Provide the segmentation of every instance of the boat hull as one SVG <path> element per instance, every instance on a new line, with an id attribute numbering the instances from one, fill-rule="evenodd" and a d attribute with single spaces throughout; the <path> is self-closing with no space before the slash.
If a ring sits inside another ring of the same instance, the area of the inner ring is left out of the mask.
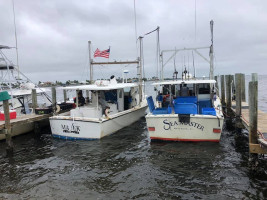
<path id="1" fill-rule="evenodd" d="M 102 120 L 96 119 L 93 120 L 85 117 L 81 118 L 73 118 L 61 117 L 59 116 L 50 118 L 50 124 L 53 137 L 65 139 L 84 140 L 93 140 L 100 139 L 117 131 L 135 122 L 145 115 L 145 112 L 148 106 L 144 106 L 132 109 L 115 114 L 115 116 L 110 116 L 110 119 L 106 120 L 106 119 Z"/>
<path id="2" fill-rule="evenodd" d="M 157 115 L 147 114 L 146 119 L 149 135 L 151 140 L 177 141 L 183 141 L 202 142 L 206 141 L 211 142 L 219 142 L 220 140 L 222 129 L 224 117 L 222 116 L 218 117 L 214 116 L 196 115 L 191 115 L 189 121 L 184 122 L 179 118 L 178 114 L 161 115 Z"/>

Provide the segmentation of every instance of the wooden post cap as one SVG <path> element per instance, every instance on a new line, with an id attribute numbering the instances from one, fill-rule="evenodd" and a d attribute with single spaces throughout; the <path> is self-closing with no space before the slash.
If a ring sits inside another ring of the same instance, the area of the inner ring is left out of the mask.
<path id="1" fill-rule="evenodd" d="M 8 100 L 11 99 L 11 98 L 7 91 L 2 91 L 4 92 L 0 92 L 0 101 Z"/>

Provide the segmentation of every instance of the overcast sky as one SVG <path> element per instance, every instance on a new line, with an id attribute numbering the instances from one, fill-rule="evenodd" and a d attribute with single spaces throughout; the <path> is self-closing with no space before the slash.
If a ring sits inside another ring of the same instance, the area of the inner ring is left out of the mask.
<path id="1" fill-rule="evenodd" d="M 35 82 L 40 81 L 49 81 L 84 80 L 89 79 L 88 56 L 88 41 L 92 40 L 92 52 L 97 48 L 104 50 L 111 46 L 110 59 L 104 59 L 98 58 L 93 61 L 136 60 L 137 56 L 134 16 L 134 0 L 103 0 L 99 1 L 93 0 L 88 1 L 82 0 L 14 0 L 16 19 L 20 70 Z M 267 57 L 267 1 L 263 0 L 220 0 L 196 0 L 196 41 L 195 37 L 195 0 L 136 0 L 137 36 L 142 35 L 160 26 L 160 46 L 161 50 L 189 47 L 210 46 L 210 29 L 209 25 L 210 19 L 214 20 L 215 74 L 244 73 L 248 74 L 255 72 L 262 74 L 267 74 L 267 69 L 266 65 Z M 12 4 L 12 0 L 0 0 L 0 28 L 0 45 L 15 46 Z M 151 77 L 156 75 L 156 33 L 144 37 L 144 51 L 145 77 Z M 136 66 L 113 65 L 111 66 L 96 66 L 94 72 L 96 78 L 108 78 L 113 74 L 121 77 L 123 68 L 130 71 L 129 76 L 136 76 Z M 175 60 L 177 69 L 180 76 L 184 58 L 186 60 L 185 64 L 192 70 L 192 51 L 178 54 Z M 208 75 L 209 65 L 202 58 L 195 56 L 195 64 L 198 76 Z M 174 69 L 174 62 L 173 58 L 165 68 L 165 74 L 170 77 Z M 9 58 L 16 64 L 15 50 L 3 50 Z M 208 58 L 208 50 L 202 50 L 203 55 Z M 165 60 L 170 56 L 166 54 Z"/>

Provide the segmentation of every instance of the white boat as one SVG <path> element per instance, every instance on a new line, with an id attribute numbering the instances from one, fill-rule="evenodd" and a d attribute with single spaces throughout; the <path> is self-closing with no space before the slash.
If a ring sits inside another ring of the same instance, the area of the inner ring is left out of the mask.
<path id="1" fill-rule="evenodd" d="M 8 92 L 11 97 L 10 104 L 11 102 L 11 108 L 16 110 L 17 115 L 25 114 L 29 114 L 33 112 L 31 107 L 32 101 L 32 89 L 36 89 L 37 97 L 42 97 L 42 103 L 39 102 L 41 107 L 47 106 L 46 104 L 50 105 L 51 101 L 49 97 L 46 93 L 47 89 L 38 87 L 27 78 L 6 56 L 1 49 L 11 49 L 11 47 L 0 45 L 0 91 L 5 90 Z M 0 111 L 2 106 L 2 102 L 0 102 Z M 18 77 L 14 76 L 18 74 Z"/>
<path id="2" fill-rule="evenodd" d="M 143 90 L 141 58 L 136 61 L 97 63 L 90 58 L 90 80 L 93 81 L 93 77 L 92 65 L 115 64 L 138 64 L 139 70 L 139 83 L 127 83 L 118 83 L 113 75 L 109 80 L 99 80 L 94 83 L 95 84 L 69 87 L 64 87 L 65 90 L 86 91 L 86 96 L 87 102 L 85 105 L 78 107 L 78 100 L 76 103 L 76 108 L 72 109 L 68 115 L 62 115 L 54 116 L 49 118 L 50 122 L 51 130 L 53 137 L 78 140 L 78 139 L 89 140 L 100 139 L 117 131 L 135 122 L 145 115 L 147 104 Z M 89 42 L 89 52 L 91 52 L 90 47 L 91 42 Z M 76 92 L 76 99 L 78 99 L 78 92 Z"/>
<path id="3" fill-rule="evenodd" d="M 98 84 L 98 83 L 91 85 L 76 86 L 70 87 L 65 87 L 66 90 L 75 90 L 89 91 L 89 96 L 91 101 L 80 107 L 71 110 L 69 116 L 61 115 L 50 117 L 50 124 L 53 137 L 68 139 L 78 139 L 91 140 L 98 139 L 111 134 L 135 122 L 145 115 L 145 112 L 147 108 L 147 104 L 144 97 L 139 101 L 140 97 L 138 92 L 139 86 L 137 83 L 125 83 L 107 82 L 106 80 L 105 84 Z M 110 114 L 108 114 L 100 103 L 104 100 L 106 103 L 106 107 L 109 107 Z"/>
<path id="4" fill-rule="evenodd" d="M 155 86 L 162 86 L 157 97 L 156 106 L 154 104 L 152 97 L 147 98 L 150 113 L 146 115 L 146 119 L 149 135 L 151 140 L 178 141 L 191 141 L 196 142 L 201 141 L 216 142 L 220 141 L 224 118 L 222 110 L 221 102 L 215 91 L 215 84 L 216 82 L 213 78 L 213 44 L 209 47 L 205 47 L 210 50 L 210 60 L 209 60 L 201 55 L 204 59 L 210 63 L 210 78 L 206 80 L 202 78 L 198 79 L 194 77 L 186 78 L 187 70 L 185 69 L 182 73 L 182 80 L 177 80 L 177 72 L 175 68 L 176 80 L 166 81 L 162 80 L 153 84 Z M 174 57 L 178 51 L 195 51 L 199 54 L 198 49 L 203 49 L 203 47 L 199 48 L 187 48 L 174 50 Z M 163 55 L 164 51 L 160 54 Z M 213 22 L 211 24 L 212 27 Z"/>

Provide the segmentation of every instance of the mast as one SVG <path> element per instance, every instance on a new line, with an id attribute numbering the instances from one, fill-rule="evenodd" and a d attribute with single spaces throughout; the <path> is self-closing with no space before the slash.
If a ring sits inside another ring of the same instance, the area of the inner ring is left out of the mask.
<path id="1" fill-rule="evenodd" d="M 212 19 L 210 22 L 211 35 L 211 39 L 210 54 L 210 79 L 214 79 L 214 62 L 213 47 L 213 25 L 214 23 Z"/>
<path id="2" fill-rule="evenodd" d="M 14 4 L 14 0 L 12 0 L 13 10 L 14 21 L 15 35 L 16 49 L 17 64 L 18 72 L 18 78 L 20 81 L 20 74 L 18 56 L 17 37 L 16 26 L 15 11 Z"/>
<path id="3" fill-rule="evenodd" d="M 90 84 L 93 84 L 93 66 L 91 64 L 92 60 L 91 62 L 91 41 L 88 41 L 89 55 L 89 61 L 90 75 Z"/>
<path id="4" fill-rule="evenodd" d="M 141 103 L 142 99 L 142 78 L 143 80 L 142 73 L 142 58 L 143 60 L 142 55 L 142 50 L 143 52 L 142 46 L 142 38 L 144 38 L 140 36 L 139 38 L 140 42 L 140 51 L 139 66 L 139 104 Z"/>

